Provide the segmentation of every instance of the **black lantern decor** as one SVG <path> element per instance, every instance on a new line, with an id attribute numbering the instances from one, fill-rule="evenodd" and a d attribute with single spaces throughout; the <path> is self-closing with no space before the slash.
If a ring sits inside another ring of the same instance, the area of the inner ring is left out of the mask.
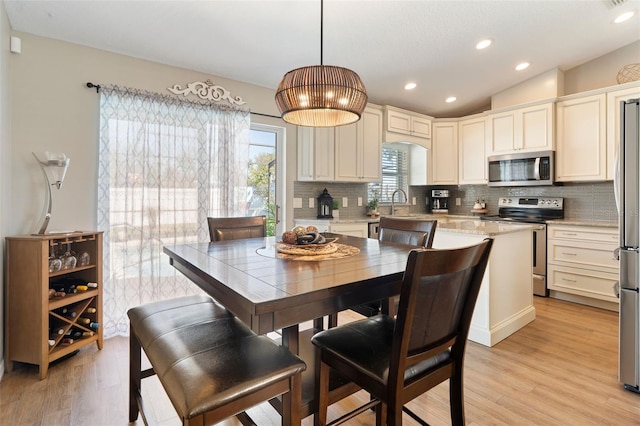
<path id="1" fill-rule="evenodd" d="M 333 199 L 326 189 L 326 187 L 317 199 L 317 219 L 333 219 Z"/>

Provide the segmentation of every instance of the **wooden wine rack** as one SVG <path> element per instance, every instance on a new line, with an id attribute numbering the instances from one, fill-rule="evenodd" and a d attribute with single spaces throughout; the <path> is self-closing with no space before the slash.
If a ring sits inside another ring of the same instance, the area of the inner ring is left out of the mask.
<path id="1" fill-rule="evenodd" d="M 102 232 L 73 232 L 71 233 L 6 237 L 6 304 L 7 314 L 5 324 L 7 370 L 11 372 L 15 361 L 38 365 L 40 379 L 46 378 L 49 363 L 67 355 L 95 341 L 99 350 L 103 346 L 102 273 Z M 90 258 L 90 264 L 49 273 L 49 255 L 52 247 L 69 245 L 77 256 L 86 251 Z M 65 279 L 74 279 L 97 284 L 97 288 L 92 288 L 63 296 L 50 298 L 49 290 Z M 71 329 L 93 335 L 76 339 L 71 343 L 65 340 L 65 334 Z M 99 325 L 97 330 L 79 322 L 80 317 L 87 318 Z M 70 315 L 64 315 L 59 312 L 65 307 Z M 95 313 L 88 313 L 88 308 L 95 308 Z M 54 333 L 61 328 L 62 334 Z"/>

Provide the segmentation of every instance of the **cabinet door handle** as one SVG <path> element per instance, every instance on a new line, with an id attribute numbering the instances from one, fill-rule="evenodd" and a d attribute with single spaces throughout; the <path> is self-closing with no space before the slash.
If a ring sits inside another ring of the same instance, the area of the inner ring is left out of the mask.
<path id="1" fill-rule="evenodd" d="M 578 255 L 576 254 L 578 253 L 566 252 L 562 252 L 563 255 L 574 256 Z"/>
<path id="2" fill-rule="evenodd" d="M 575 283 L 577 281 L 575 280 L 564 278 L 562 278 L 563 281 L 571 282 Z"/>
<path id="3" fill-rule="evenodd" d="M 569 236 L 576 236 L 577 234 L 578 233 L 564 232 L 563 231 L 562 235 Z"/>

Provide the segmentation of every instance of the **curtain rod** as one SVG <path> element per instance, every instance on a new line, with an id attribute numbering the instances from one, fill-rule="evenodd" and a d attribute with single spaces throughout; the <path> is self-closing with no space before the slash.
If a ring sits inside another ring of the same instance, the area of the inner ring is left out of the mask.
<path id="1" fill-rule="evenodd" d="M 89 82 L 87 82 L 86 85 L 86 87 L 90 88 L 94 88 L 96 89 L 96 93 L 99 93 L 99 91 L 101 87 L 100 85 L 97 85 L 93 83 Z"/>
<path id="2" fill-rule="evenodd" d="M 96 89 L 96 93 L 98 93 L 101 88 L 100 84 L 95 84 L 91 82 L 87 82 L 86 85 L 87 88 L 94 88 Z M 277 116 L 273 115 L 250 111 L 251 114 L 253 114 L 266 117 L 275 118 L 281 119 L 281 116 Z"/>

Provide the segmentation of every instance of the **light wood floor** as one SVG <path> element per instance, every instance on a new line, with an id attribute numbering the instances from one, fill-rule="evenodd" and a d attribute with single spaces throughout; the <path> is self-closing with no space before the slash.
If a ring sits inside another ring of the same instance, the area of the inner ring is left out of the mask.
<path id="1" fill-rule="evenodd" d="M 625 391 L 617 381 L 617 339 L 618 317 L 616 313 L 555 300 L 535 297 L 537 317 L 534 322 L 492 348 L 488 348 L 471 342 L 468 346 L 465 371 L 465 405 L 467 425 L 640 425 L 640 395 Z M 38 380 L 37 367 L 18 363 L 14 372 L 5 375 L 0 383 L 0 425 L 123 425 L 127 423 L 128 342 L 126 338 L 119 337 L 107 340 L 101 352 L 94 346 L 82 349 L 79 354 L 52 366 L 46 379 Z M 433 426 L 450 424 L 448 409 L 448 384 L 444 383 L 410 403 L 410 407 Z M 155 378 L 143 380 L 143 395 L 151 418 L 160 425 L 178 425 L 179 421 L 168 399 Z M 251 410 L 250 414 L 259 425 L 278 425 L 280 420 L 270 406 L 261 405 Z M 367 397 L 363 391 L 331 407 L 330 416 L 335 417 Z M 352 425 L 375 425 L 373 413 L 366 413 L 351 421 Z M 234 418 L 223 423 L 228 426 L 240 424 Z M 355 317 L 341 314 L 341 323 Z M 303 424 L 312 426 L 312 418 L 308 417 Z M 405 424 L 416 424 L 405 415 Z"/>

